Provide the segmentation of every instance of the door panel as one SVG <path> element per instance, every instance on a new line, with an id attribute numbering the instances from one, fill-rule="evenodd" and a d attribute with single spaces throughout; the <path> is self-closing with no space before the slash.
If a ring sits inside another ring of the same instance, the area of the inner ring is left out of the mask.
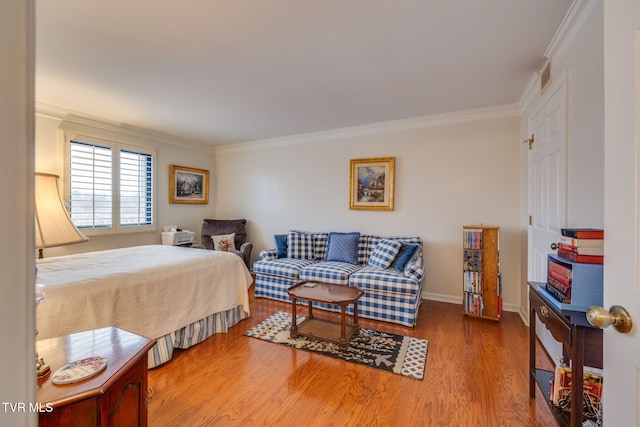
<path id="1" fill-rule="evenodd" d="M 639 275 L 640 259 L 640 221 L 638 201 L 640 197 L 639 165 L 640 131 L 640 9 L 640 1 L 607 1 L 603 3 L 604 12 L 604 84 L 605 90 L 604 113 L 604 194 L 605 252 L 604 275 L 604 306 L 607 310 L 613 305 L 622 305 L 628 310 L 634 324 L 629 334 L 621 334 L 611 327 L 604 329 L 604 354 L 603 409 L 605 426 L 640 426 L 640 279 Z"/>
<path id="2" fill-rule="evenodd" d="M 534 138 L 534 142 L 529 153 L 529 158 L 531 175 L 530 180 L 530 210 L 532 217 L 532 222 L 529 232 L 529 252 L 532 256 L 532 267 L 529 272 L 529 279 L 536 281 L 546 281 L 547 254 L 552 251 L 550 247 L 552 243 L 557 243 L 560 235 L 560 228 L 564 227 L 566 211 L 566 87 L 565 79 L 560 79 L 555 85 L 549 88 L 537 113 L 532 116 L 529 127 Z"/>

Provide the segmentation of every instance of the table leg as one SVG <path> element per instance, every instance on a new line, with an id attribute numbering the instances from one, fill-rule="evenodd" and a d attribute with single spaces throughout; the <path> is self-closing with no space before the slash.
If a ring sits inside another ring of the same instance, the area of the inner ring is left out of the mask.
<path id="1" fill-rule="evenodd" d="M 339 345 L 340 349 L 345 350 L 349 347 L 349 342 L 346 337 L 346 306 L 342 305 L 344 306 L 341 306 L 341 330 L 340 343 Z"/>
<path id="2" fill-rule="evenodd" d="M 297 331 L 297 299 L 292 297 L 292 317 L 290 331 L 290 335 L 292 338 L 296 338 L 298 336 Z"/>
<path id="3" fill-rule="evenodd" d="M 356 300 L 354 303 L 353 320 L 353 324 L 355 328 L 359 329 L 358 308 L 358 304 Z"/>

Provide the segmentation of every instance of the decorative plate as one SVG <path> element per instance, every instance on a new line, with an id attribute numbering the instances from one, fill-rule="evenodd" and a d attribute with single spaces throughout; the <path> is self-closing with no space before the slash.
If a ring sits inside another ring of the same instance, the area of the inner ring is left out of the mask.
<path id="1" fill-rule="evenodd" d="M 52 377 L 52 382 L 55 384 L 69 384 L 81 381 L 97 374 L 106 368 L 107 360 L 105 357 L 93 356 L 66 364 L 55 372 Z"/>

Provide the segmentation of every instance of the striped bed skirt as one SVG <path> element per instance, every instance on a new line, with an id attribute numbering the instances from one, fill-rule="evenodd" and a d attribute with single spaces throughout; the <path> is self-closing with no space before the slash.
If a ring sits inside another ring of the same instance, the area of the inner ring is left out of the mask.
<path id="1" fill-rule="evenodd" d="M 157 343 L 148 351 L 148 369 L 154 368 L 172 359 L 174 348 L 186 349 L 203 341 L 214 334 L 221 333 L 227 333 L 230 327 L 235 325 L 242 320 L 249 317 L 241 305 L 223 312 L 215 313 L 168 334 L 161 337 L 157 338 Z"/>

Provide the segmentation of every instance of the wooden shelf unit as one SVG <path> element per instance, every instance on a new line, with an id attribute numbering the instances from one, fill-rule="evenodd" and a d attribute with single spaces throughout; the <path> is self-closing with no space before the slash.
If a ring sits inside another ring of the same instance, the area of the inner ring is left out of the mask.
<path id="1" fill-rule="evenodd" d="M 529 316 L 530 340 L 530 398 L 535 399 L 536 386 L 540 388 L 559 426 L 578 427 L 583 426 L 583 399 L 571 399 L 571 410 L 567 414 L 552 404 L 550 393 L 550 380 L 552 372 L 537 368 L 535 355 L 537 339 L 536 332 L 536 316 L 551 334 L 555 340 L 562 344 L 564 357 L 569 359 L 574 378 L 583 378 L 584 366 L 602 369 L 603 365 L 603 337 L 602 330 L 593 327 L 589 324 L 584 311 L 559 310 L 550 297 L 543 290 L 546 284 L 537 282 L 529 282 L 529 298 L 530 312 Z M 583 396 L 583 381 L 572 381 L 571 396 Z"/>
<path id="2" fill-rule="evenodd" d="M 499 321 L 502 317 L 502 290 L 499 260 L 499 227 L 478 225 L 478 226 L 467 225 L 463 227 L 463 311 L 466 316 L 488 319 Z M 472 288 L 470 281 L 476 283 Z"/>

